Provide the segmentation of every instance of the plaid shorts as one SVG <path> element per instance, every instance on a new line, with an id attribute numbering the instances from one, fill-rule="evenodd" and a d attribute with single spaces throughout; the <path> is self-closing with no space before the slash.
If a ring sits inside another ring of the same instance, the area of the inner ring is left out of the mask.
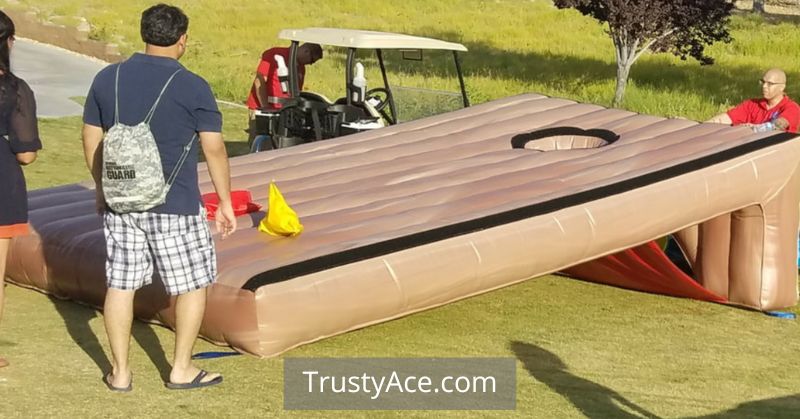
<path id="1" fill-rule="evenodd" d="M 214 282 L 216 275 L 216 256 L 214 246 L 205 216 L 205 210 L 201 208 L 200 215 L 180 215 L 137 212 L 117 214 L 107 210 L 104 216 L 104 228 L 107 252 L 106 265 L 107 287 L 124 290 L 136 290 L 152 282 L 154 261 L 159 275 L 169 294 L 178 295 L 209 286 Z"/>

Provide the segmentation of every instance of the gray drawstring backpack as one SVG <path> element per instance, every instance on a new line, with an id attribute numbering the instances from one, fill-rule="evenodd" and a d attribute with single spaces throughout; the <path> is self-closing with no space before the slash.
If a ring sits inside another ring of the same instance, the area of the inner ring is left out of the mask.
<path id="1" fill-rule="evenodd" d="M 181 69 L 176 70 L 166 82 L 148 113 L 142 122 L 133 126 L 126 125 L 119 122 L 119 72 L 121 64 L 116 67 L 115 86 L 115 108 L 114 125 L 106 132 L 103 141 L 102 185 L 105 202 L 114 212 L 121 213 L 146 211 L 164 203 L 167 195 L 190 151 L 197 134 L 196 133 L 184 148 L 181 156 L 166 182 L 161 157 L 149 125 L 160 99 L 175 76 Z"/>

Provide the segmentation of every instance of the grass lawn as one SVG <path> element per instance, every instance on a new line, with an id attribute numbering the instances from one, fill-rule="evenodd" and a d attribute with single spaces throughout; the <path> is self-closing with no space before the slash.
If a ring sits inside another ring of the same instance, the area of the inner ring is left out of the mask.
<path id="1" fill-rule="evenodd" d="M 475 298 L 303 346 L 275 359 L 241 356 L 199 361 L 202 367 L 225 373 L 225 383 L 216 388 L 178 394 L 164 388 L 160 377 L 167 373 L 174 333 L 161 327 L 135 323 L 132 350 L 135 392 L 125 395 L 111 394 L 100 382 L 101 372 L 108 368 L 106 340 L 99 312 L 16 287 L 8 287 L 7 308 L 0 336 L 0 352 L 14 363 L 0 372 L 1 417 L 152 417 L 156 416 L 201 417 L 464 417 L 631 417 L 632 412 L 645 411 L 657 417 L 739 417 L 788 418 L 800 415 L 800 385 L 797 356 L 800 346 L 798 322 L 773 318 L 759 313 L 712 304 L 644 294 L 552 276 L 546 276 Z M 290 412 L 282 410 L 282 358 L 287 357 L 439 357 L 511 357 L 517 359 L 517 410 L 492 412 L 404 411 Z M 208 343 L 199 342 L 196 351 L 221 350 Z"/>
<path id="2" fill-rule="evenodd" d="M 16 287 L 8 287 L 5 314 L 0 326 L 0 354 L 13 363 L 0 371 L 0 417 L 329 417 L 594 417 L 705 417 L 762 418 L 800 417 L 800 323 L 724 306 L 639 293 L 550 275 L 470 299 L 301 347 L 273 360 L 242 356 L 200 361 L 200 366 L 225 374 L 225 383 L 217 388 L 181 393 L 163 389 L 173 343 L 171 330 L 136 322 L 132 347 L 135 392 L 125 395 L 111 394 L 99 380 L 109 364 L 101 314 L 95 310 Z M 220 99 L 242 102 L 260 51 L 275 43 L 278 30 L 285 27 L 339 26 L 407 32 L 459 41 L 471 50 L 463 59 L 473 103 L 529 91 L 608 105 L 614 92 L 612 46 L 598 24 L 573 12 L 555 10 L 548 1 L 409 0 L 402 2 L 275 0 L 226 4 L 208 0 L 175 1 L 191 15 L 190 49 L 184 63 L 208 79 Z M 512 412 L 404 411 L 290 412 L 282 410 L 284 357 L 440 357 L 510 357 L 517 360 L 517 410 Z M 748 96 L 759 94 L 755 81 L 766 66 L 783 66 L 792 81 L 800 79 L 800 62 L 795 51 L 800 42 L 800 28 L 794 23 L 765 23 L 756 17 L 736 16 L 732 25 L 734 43 L 710 48 L 718 65 L 705 67 L 664 56 L 647 56 L 635 65 L 625 107 L 638 112 L 703 119 Z M 117 42 L 127 54 L 139 48 L 137 31 L 138 13 L 152 2 L 137 0 L 17 0 L 9 7 L 34 8 L 42 19 L 73 25 L 82 14 L 93 24 L 92 37 Z M 24 169 L 31 189 L 88 179 L 80 144 L 80 118 L 41 119 L 39 124 L 45 147 L 38 162 Z M 334 97 L 344 63 L 342 54 L 331 53 L 308 72 L 310 86 Z M 230 155 L 245 153 L 246 111 L 222 105 Z M 418 73 L 403 68 L 392 76 L 436 88 L 448 83 L 436 61 Z M 224 350 L 201 340 L 195 351 Z M 789 93 L 798 96 L 798 84 L 790 84 Z"/>

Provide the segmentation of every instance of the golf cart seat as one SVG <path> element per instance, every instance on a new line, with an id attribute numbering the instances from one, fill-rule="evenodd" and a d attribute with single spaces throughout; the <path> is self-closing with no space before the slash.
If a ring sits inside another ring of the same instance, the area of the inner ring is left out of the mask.
<path id="1" fill-rule="evenodd" d="M 286 100 L 279 112 L 277 127 L 273 140 L 275 148 L 282 148 L 330 137 L 322 132 L 322 121 L 329 103 L 316 96 L 302 96 Z"/>
<path id="2" fill-rule="evenodd" d="M 382 117 L 378 111 L 371 104 L 366 101 L 358 103 L 352 103 L 350 106 L 356 107 L 362 110 L 365 114 L 365 118 L 374 118 L 378 120 Z M 347 105 L 347 98 L 343 97 L 333 102 L 333 106 L 340 105 Z"/>
<path id="3" fill-rule="evenodd" d="M 326 121 L 330 130 L 334 137 L 342 136 L 375 128 L 375 124 L 383 126 L 379 121 L 379 117 L 369 114 L 363 104 L 334 104 L 329 107 Z"/>
<path id="4" fill-rule="evenodd" d="M 356 105 L 338 104 L 329 104 L 322 95 L 302 94 L 299 97 L 287 100 L 279 113 L 276 131 L 273 140 L 273 148 L 282 148 L 294 145 L 337 137 L 343 135 L 342 127 L 351 123 L 360 124 L 377 122 L 377 118 L 368 114 L 365 108 Z M 352 129 L 346 133 L 356 132 L 360 129 Z"/>
<path id="5" fill-rule="evenodd" d="M 315 92 L 307 91 L 300 91 L 299 96 L 305 99 L 312 101 L 316 101 L 324 103 L 328 105 L 334 104 L 333 102 L 325 96 L 321 94 Z"/>
<path id="6" fill-rule="evenodd" d="M 353 122 L 369 118 L 370 117 L 363 108 L 353 104 L 349 105 L 345 104 L 332 104 L 327 109 L 328 114 L 334 116 L 339 119 L 341 123 Z"/>

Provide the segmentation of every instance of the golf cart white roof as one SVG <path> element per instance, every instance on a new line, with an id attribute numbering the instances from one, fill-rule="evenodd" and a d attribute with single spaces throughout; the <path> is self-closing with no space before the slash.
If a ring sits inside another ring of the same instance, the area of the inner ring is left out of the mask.
<path id="1" fill-rule="evenodd" d="M 429 38 L 413 36 L 403 34 L 372 31 L 329 28 L 306 28 L 304 29 L 283 29 L 278 35 L 279 39 L 294 41 L 314 43 L 322 45 L 335 46 L 349 48 L 372 49 L 421 49 L 467 51 L 467 48 L 460 44 Z"/>

